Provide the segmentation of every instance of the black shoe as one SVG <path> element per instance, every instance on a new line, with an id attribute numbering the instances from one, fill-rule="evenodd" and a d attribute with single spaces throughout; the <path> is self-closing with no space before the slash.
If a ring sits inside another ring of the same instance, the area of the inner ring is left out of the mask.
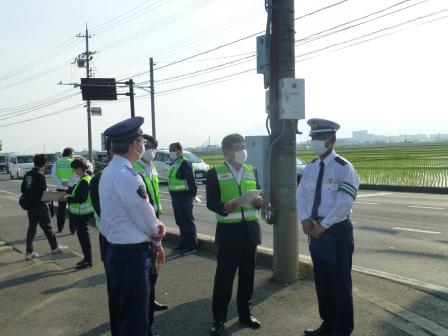
<path id="1" fill-rule="evenodd" d="M 331 335 L 331 334 L 333 330 L 330 326 L 323 324 L 318 328 L 316 329 L 307 329 L 304 331 L 304 335 L 311 336 L 322 336 Z"/>
<path id="2" fill-rule="evenodd" d="M 169 307 L 169 305 L 167 304 L 163 304 L 159 303 L 156 301 L 154 301 L 154 311 L 163 311 L 168 309 Z"/>
<path id="3" fill-rule="evenodd" d="M 224 327 L 224 322 L 220 321 L 214 321 L 210 329 L 210 334 L 214 336 L 218 336 L 223 334 L 225 328 Z"/>
<path id="4" fill-rule="evenodd" d="M 197 249 L 195 248 L 187 248 L 189 249 L 185 249 L 180 253 L 183 255 L 188 255 L 193 254 L 197 252 Z"/>
<path id="5" fill-rule="evenodd" d="M 76 268 L 80 269 L 84 269 L 87 268 L 92 267 L 92 262 L 89 262 L 84 260 L 82 261 L 81 262 L 76 264 Z"/>
<path id="6" fill-rule="evenodd" d="M 261 327 L 261 324 L 259 320 L 252 315 L 248 316 L 250 317 L 244 318 L 239 317 L 239 322 L 253 329 L 257 329 Z"/>
<path id="7" fill-rule="evenodd" d="M 84 263 L 86 261 L 84 259 L 76 263 L 76 266 L 78 266 Z"/>

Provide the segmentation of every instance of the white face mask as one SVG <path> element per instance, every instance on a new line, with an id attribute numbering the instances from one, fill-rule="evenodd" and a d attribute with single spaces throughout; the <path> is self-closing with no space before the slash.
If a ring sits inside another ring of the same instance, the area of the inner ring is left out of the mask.
<path id="1" fill-rule="evenodd" d="M 321 155 L 325 153 L 328 149 L 325 145 L 325 140 L 311 140 L 311 148 L 313 152 L 320 156 Z"/>
<path id="2" fill-rule="evenodd" d="M 173 161 L 176 160 L 178 157 L 177 152 L 169 152 L 169 155 L 172 161 L 173 159 Z"/>
<path id="3" fill-rule="evenodd" d="M 148 160 L 146 161 L 150 161 L 154 160 L 156 154 L 156 150 L 154 149 L 149 149 L 145 150 L 145 151 L 143 155 L 143 159 Z"/>
<path id="4" fill-rule="evenodd" d="M 246 162 L 247 156 L 247 151 L 245 150 L 241 150 L 234 153 L 235 157 L 234 159 L 236 163 L 242 165 Z"/>

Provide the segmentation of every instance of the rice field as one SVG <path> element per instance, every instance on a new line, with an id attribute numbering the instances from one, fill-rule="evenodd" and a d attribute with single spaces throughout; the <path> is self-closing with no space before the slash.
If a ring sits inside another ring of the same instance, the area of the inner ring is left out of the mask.
<path id="1" fill-rule="evenodd" d="M 448 187 L 448 143 L 439 143 L 437 144 L 417 144 L 362 146 L 353 147 L 341 146 L 336 148 L 337 153 L 351 162 L 354 166 L 363 184 L 384 185 L 419 186 L 424 187 Z M 203 160 L 213 166 L 224 161 L 224 157 L 218 153 L 197 153 Z M 315 156 L 312 152 L 306 149 L 298 149 L 297 156 L 305 162 L 311 161 Z"/>

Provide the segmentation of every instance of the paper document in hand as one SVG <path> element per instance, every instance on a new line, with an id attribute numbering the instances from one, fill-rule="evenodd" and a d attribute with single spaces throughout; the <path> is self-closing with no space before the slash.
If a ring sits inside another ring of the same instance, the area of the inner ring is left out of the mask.
<path id="1" fill-rule="evenodd" d="M 41 200 L 44 202 L 54 201 L 58 201 L 59 199 L 65 195 L 65 192 L 57 191 L 44 191 L 43 195 Z"/>
<path id="2" fill-rule="evenodd" d="M 241 196 L 237 198 L 232 200 L 232 202 L 236 202 L 240 204 L 239 205 L 243 207 L 247 207 L 251 206 L 251 202 L 261 194 L 261 190 L 252 190 L 247 192 Z"/>

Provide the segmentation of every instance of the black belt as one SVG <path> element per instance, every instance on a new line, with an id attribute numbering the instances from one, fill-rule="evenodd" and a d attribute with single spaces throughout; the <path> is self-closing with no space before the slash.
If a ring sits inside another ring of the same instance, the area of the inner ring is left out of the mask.
<path id="1" fill-rule="evenodd" d="M 132 244 L 118 244 L 110 243 L 109 241 L 108 245 L 111 246 L 115 247 L 132 248 L 149 248 L 149 242 L 145 242 Z"/>

